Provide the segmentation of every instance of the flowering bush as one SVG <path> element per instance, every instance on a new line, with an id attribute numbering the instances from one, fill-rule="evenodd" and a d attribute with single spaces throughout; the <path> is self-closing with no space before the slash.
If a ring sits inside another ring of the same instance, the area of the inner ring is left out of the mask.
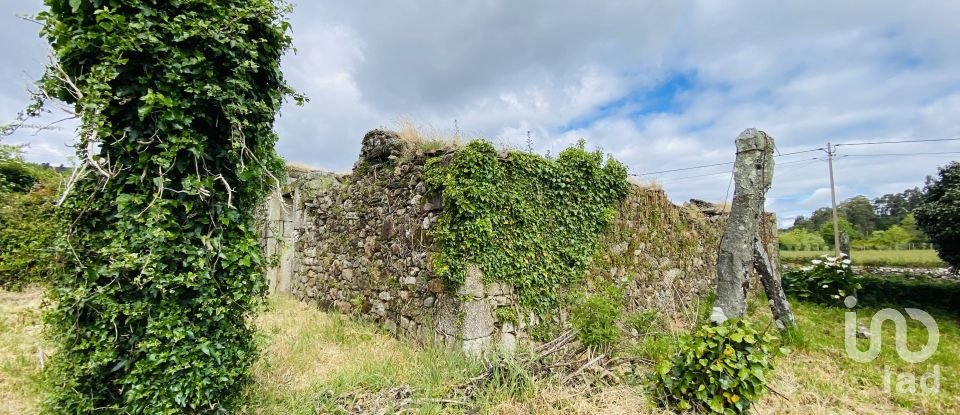
<path id="1" fill-rule="evenodd" d="M 819 259 L 812 260 L 811 265 L 788 271 L 783 276 L 783 287 L 787 294 L 803 300 L 829 304 L 841 304 L 846 296 L 855 294 L 861 287 L 859 279 L 854 273 L 851 266 L 851 260 L 842 254 L 840 258 L 824 255 Z"/>

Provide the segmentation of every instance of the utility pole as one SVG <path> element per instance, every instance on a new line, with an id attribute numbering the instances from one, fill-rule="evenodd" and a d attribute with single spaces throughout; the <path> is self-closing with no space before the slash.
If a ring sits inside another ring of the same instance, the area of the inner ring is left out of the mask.
<path id="1" fill-rule="evenodd" d="M 835 254 L 839 259 L 840 255 L 840 235 L 839 230 L 837 208 L 835 186 L 833 167 L 833 148 L 828 141 L 827 148 L 830 184 L 832 204 L 832 213 L 834 233 L 834 240 Z"/>

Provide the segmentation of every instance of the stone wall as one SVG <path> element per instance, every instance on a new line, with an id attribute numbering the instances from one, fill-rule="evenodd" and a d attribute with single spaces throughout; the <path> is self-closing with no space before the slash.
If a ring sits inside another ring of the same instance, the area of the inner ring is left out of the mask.
<path id="1" fill-rule="evenodd" d="M 520 310 L 512 286 L 486 282 L 478 267 L 470 267 L 465 284 L 453 288 L 433 274 L 429 266 L 435 246 L 430 232 L 442 208 L 439 195 L 428 193 L 422 177 L 425 161 L 433 157 L 452 157 L 452 149 L 419 151 L 417 143 L 406 142 L 393 133 L 375 130 L 364 136 L 361 156 L 350 175 L 312 173 L 291 174 L 292 180 L 274 201 L 273 213 L 283 200 L 293 206 L 278 214 L 271 213 L 274 222 L 290 221 L 292 232 L 285 232 L 292 253 L 288 263 L 280 262 L 277 268 L 288 266 L 290 282 L 284 286 L 282 275 L 277 277 L 276 291 L 287 291 L 300 300 L 316 304 L 322 309 L 355 315 L 380 324 L 395 335 L 459 344 L 472 353 L 495 345 L 509 350 L 529 338 L 526 327 L 543 319 L 564 320 L 562 310 L 549 317 L 511 313 L 511 321 L 499 321 L 500 309 Z M 628 197 L 618 206 L 615 224 L 602 236 L 600 249 L 587 275 L 587 282 L 612 278 L 627 284 L 626 309 L 657 309 L 667 320 L 684 323 L 695 317 L 697 299 L 712 291 L 715 281 L 715 262 L 724 213 L 715 206 L 697 201 L 682 207 L 673 205 L 661 190 L 632 186 Z"/>
<path id="2" fill-rule="evenodd" d="M 629 311 L 656 309 L 664 321 L 684 327 L 695 318 L 698 299 L 714 291 L 715 285 L 717 250 L 725 216 L 722 210 L 707 202 L 693 201 L 681 207 L 672 204 L 661 189 L 632 186 L 627 198 L 619 204 L 613 226 L 602 236 L 599 252 L 588 272 L 588 279 L 600 278 L 618 280 L 626 285 L 625 309 Z"/>

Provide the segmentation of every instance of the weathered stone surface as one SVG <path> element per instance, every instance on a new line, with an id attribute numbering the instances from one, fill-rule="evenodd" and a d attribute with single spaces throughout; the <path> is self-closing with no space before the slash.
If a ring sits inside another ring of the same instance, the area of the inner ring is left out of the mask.
<path id="1" fill-rule="evenodd" d="M 360 158 L 352 174 L 340 176 L 329 174 L 294 176 L 284 188 L 299 192 L 292 200 L 291 243 L 294 260 L 290 272 L 290 291 L 294 297 L 340 313 L 350 313 L 379 324 L 395 335 L 432 336 L 449 345 L 458 344 L 469 352 L 478 353 L 490 347 L 511 348 L 530 339 L 526 328 L 539 322 L 542 317 L 522 312 L 514 289 L 507 283 L 486 282 L 479 267 L 469 266 L 465 283 L 453 287 L 433 273 L 431 255 L 439 249 L 431 235 L 442 209 L 442 195 L 429 193 L 422 177 L 427 157 L 414 151 L 394 133 L 372 130 L 364 139 Z M 599 255 L 585 277 L 631 281 L 624 303 L 630 307 L 647 307 L 682 316 L 685 303 L 706 292 L 713 275 L 707 264 L 715 263 L 718 228 L 702 214 L 672 205 L 662 191 L 633 187 L 627 200 L 618 206 L 615 227 L 601 239 Z M 495 307 L 513 307 L 522 313 L 517 322 L 496 322 Z M 563 310 L 543 318 L 548 321 L 566 322 Z M 432 154 L 449 163 L 450 150 L 441 150 Z"/>
<path id="2" fill-rule="evenodd" d="M 461 331 L 462 338 L 468 340 L 491 336 L 494 331 L 495 322 L 490 304 L 488 302 L 479 300 L 471 301 L 467 300 L 462 306 L 463 316 Z"/>
<path id="3" fill-rule="evenodd" d="M 754 242 L 759 236 L 763 199 L 772 182 L 773 168 L 773 140 L 763 132 L 751 128 L 742 132 L 736 139 L 737 156 L 734 166 L 734 193 L 730 216 L 726 223 L 717 264 L 717 297 L 715 305 L 720 308 L 727 319 L 742 316 L 746 310 L 746 296 L 749 285 L 749 277 L 754 267 Z"/>
<path id="4" fill-rule="evenodd" d="M 467 267 L 467 274 L 464 282 L 458 291 L 458 295 L 463 296 L 469 296 L 475 298 L 482 298 L 485 294 L 485 288 L 482 279 L 483 278 L 482 273 L 476 265 L 472 264 Z"/>

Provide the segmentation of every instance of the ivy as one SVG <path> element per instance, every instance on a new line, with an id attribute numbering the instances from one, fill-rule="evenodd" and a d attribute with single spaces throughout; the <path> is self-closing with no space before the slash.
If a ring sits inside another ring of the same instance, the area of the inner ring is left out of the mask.
<path id="1" fill-rule="evenodd" d="M 766 378 L 773 369 L 772 358 L 790 352 L 786 349 L 775 347 L 778 339 L 768 331 L 758 331 L 746 320 L 733 319 L 720 325 L 704 324 L 691 335 L 683 337 L 678 347 L 678 354 L 670 361 L 662 361 L 649 379 L 654 398 L 661 404 L 687 412 L 719 414 L 735 414 L 748 413 L 751 405 L 767 391 Z"/>
<path id="2" fill-rule="evenodd" d="M 263 302 L 264 283 L 261 252 L 253 214 L 282 171 L 282 161 L 275 153 L 274 117 L 289 92 L 279 68 L 280 57 L 291 46 L 284 17 L 287 7 L 269 0 L 45 0 L 48 9 L 37 16 L 56 58 L 40 82 L 42 98 L 66 101 L 81 119 L 77 154 L 80 164 L 67 183 L 61 212 L 67 224 L 61 243 L 62 271 L 53 278 L 47 328 L 58 349 L 47 372 L 52 386 L 46 401 L 47 413 L 228 413 L 256 355 L 250 318 Z"/>
<path id="3" fill-rule="evenodd" d="M 612 157 L 605 160 L 602 153 L 585 151 L 583 142 L 562 152 L 554 160 L 523 152 L 512 152 L 501 157 L 489 141 L 475 140 L 456 152 L 450 160 L 435 158 L 428 161 L 424 176 L 431 190 L 442 192 L 443 210 L 433 233 L 440 248 L 431 261 L 435 272 L 455 284 L 464 282 L 468 263 L 478 265 L 487 280 L 507 282 L 515 288 L 522 305 L 537 310 L 550 310 L 558 305 L 563 288 L 582 279 L 587 266 L 597 250 L 599 236 L 614 219 L 614 204 L 627 194 L 626 168 Z"/>

